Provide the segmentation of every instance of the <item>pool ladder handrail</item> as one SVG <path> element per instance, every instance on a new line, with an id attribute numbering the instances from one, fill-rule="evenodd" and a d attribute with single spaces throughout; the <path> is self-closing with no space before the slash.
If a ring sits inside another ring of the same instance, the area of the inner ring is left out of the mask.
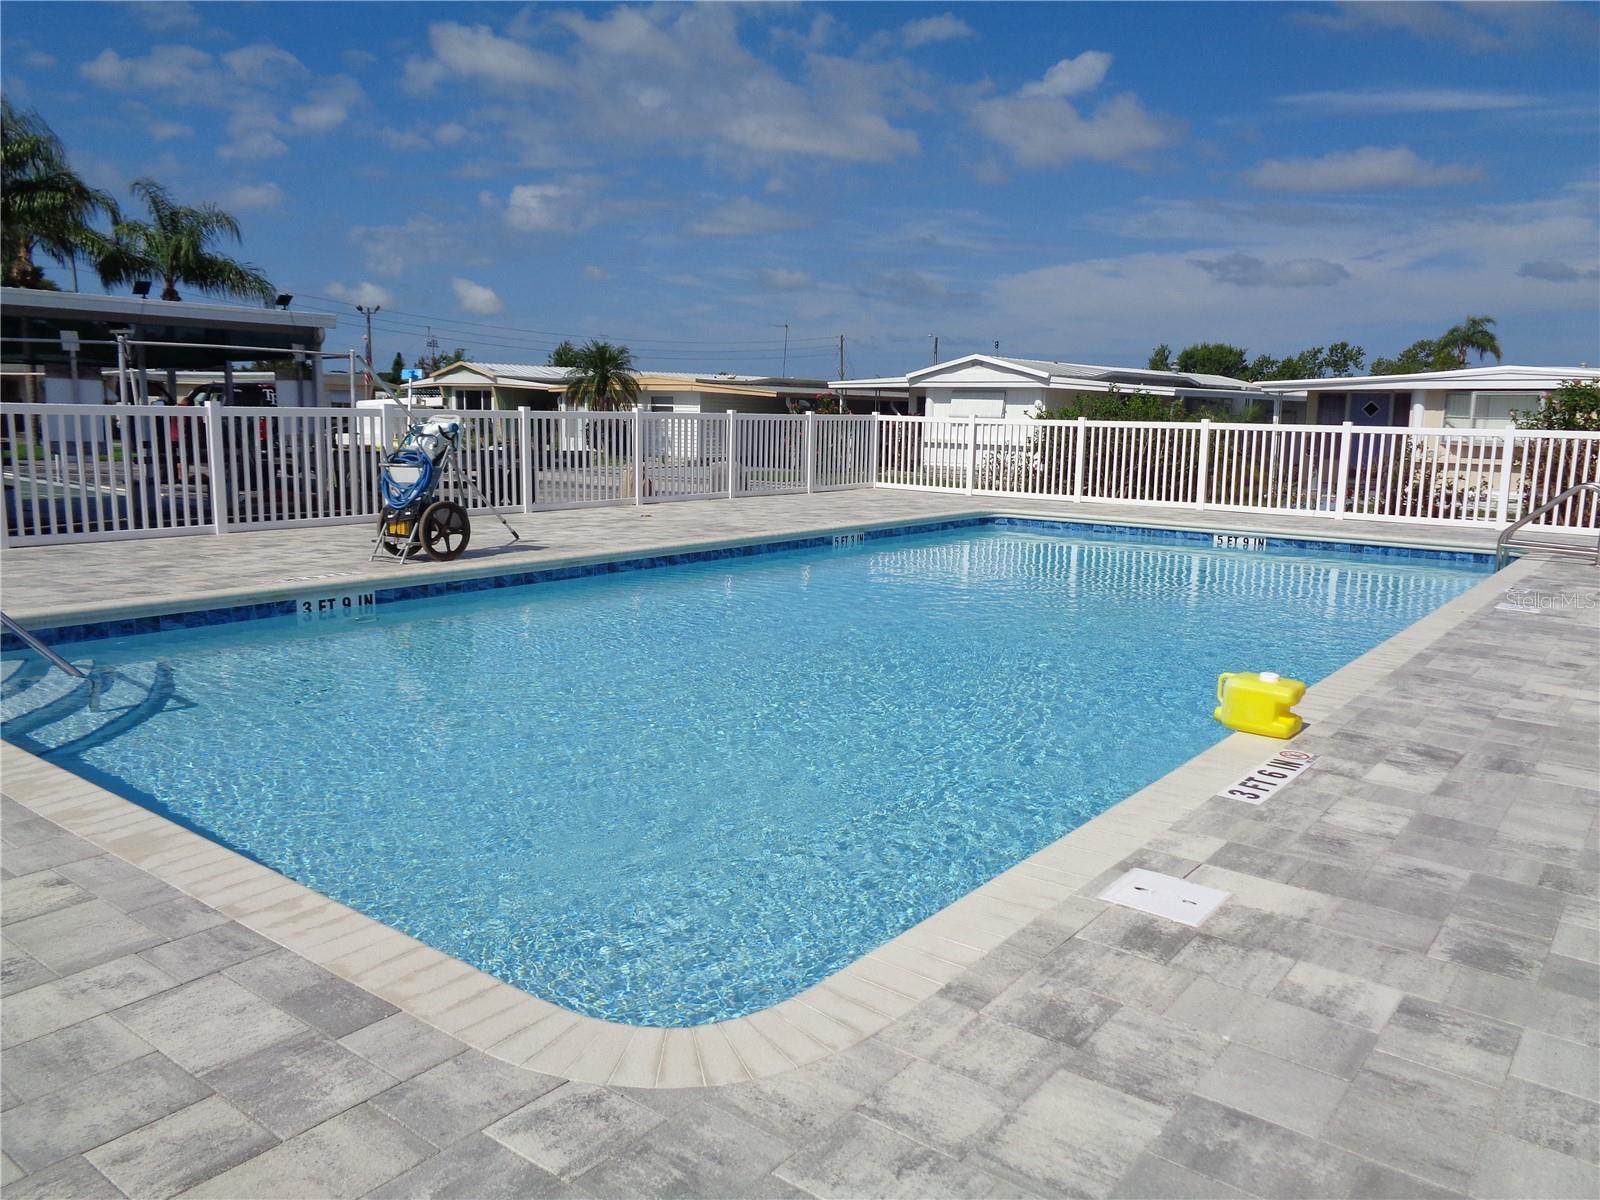
<path id="1" fill-rule="evenodd" d="M 65 659 L 47 646 L 8 615 L 0 610 L 0 624 L 13 633 L 30 648 L 43 657 L 51 664 L 75 678 L 82 679 L 89 678 L 88 674 Z"/>
<path id="2" fill-rule="evenodd" d="M 1496 546 L 1496 570 L 1503 568 L 1514 545 L 1512 538 L 1521 529 L 1532 521 L 1557 507 L 1579 493 L 1587 491 L 1600 493 L 1600 482 L 1590 481 L 1573 485 L 1518 519 L 1498 535 Z M 1542 541 L 1521 543 L 1520 549 L 1540 549 L 1563 555 L 1580 555 L 1588 558 L 1591 552 L 1582 545 L 1565 542 Z M 1600 566 L 1600 536 L 1597 536 L 1593 557 L 1596 564 Z"/>

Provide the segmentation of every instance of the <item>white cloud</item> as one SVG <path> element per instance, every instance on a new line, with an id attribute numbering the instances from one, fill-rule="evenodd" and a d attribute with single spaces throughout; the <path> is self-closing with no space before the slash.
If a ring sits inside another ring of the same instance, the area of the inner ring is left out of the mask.
<path id="1" fill-rule="evenodd" d="M 462 124 L 455 122 L 446 122 L 436 127 L 433 132 L 433 138 L 436 143 L 443 146 L 454 145 L 466 139 L 470 131 Z"/>
<path id="2" fill-rule="evenodd" d="M 165 93 L 207 84 L 218 74 L 215 61 L 209 53 L 187 45 L 157 46 L 145 57 L 123 57 L 110 47 L 79 66 L 79 74 L 91 82 L 111 90 Z"/>
<path id="3" fill-rule="evenodd" d="M 258 87 L 272 79 L 275 75 L 290 74 L 297 75 L 305 72 L 305 67 L 294 55 L 270 43 L 254 43 L 221 55 L 221 60 L 239 77 Z"/>
<path id="4" fill-rule="evenodd" d="M 1448 43 L 1473 52 L 1490 53 L 1515 45 L 1527 46 L 1551 38 L 1585 38 L 1593 45 L 1594 29 L 1583 9 L 1593 6 L 1525 3 L 1489 3 L 1449 4 L 1426 0 L 1422 2 L 1343 3 L 1336 6 L 1321 5 L 1295 11 L 1292 17 L 1299 23 L 1332 30 L 1358 33 L 1403 31 L 1433 46 Z"/>
<path id="5" fill-rule="evenodd" d="M 460 263 L 467 250 L 455 230 L 428 216 L 418 214 L 399 224 L 354 227 L 350 232 L 351 239 L 362 249 L 368 269 L 387 276 L 398 276 L 420 264 L 452 260 Z"/>
<path id="6" fill-rule="evenodd" d="M 785 231 L 800 228 L 811 223 L 806 217 L 793 211 L 757 202 L 746 197 L 740 197 L 704 214 L 687 226 L 687 232 L 702 236 L 747 236 Z"/>
<path id="7" fill-rule="evenodd" d="M 349 286 L 336 282 L 330 282 L 324 286 L 328 295 L 351 304 L 364 307 L 385 306 L 392 304 L 393 300 L 392 294 L 384 287 L 368 281 L 362 281 L 354 285 Z"/>
<path id="8" fill-rule="evenodd" d="M 594 281 L 603 281 L 609 277 L 609 272 L 602 267 L 592 264 L 586 264 L 582 269 L 582 273 L 585 278 Z"/>
<path id="9" fill-rule="evenodd" d="M 1147 110 L 1133 93 L 1122 93 L 1099 103 L 1087 116 L 1068 99 L 1096 89 L 1104 80 L 1113 58 L 1107 53 L 1091 50 L 1053 64 L 1040 80 L 1029 82 L 1013 94 L 979 99 L 972 108 L 972 120 L 978 129 L 1009 152 L 1016 165 L 1037 168 L 1060 167 L 1077 160 L 1133 163 L 1177 141 L 1182 128 L 1175 119 Z"/>
<path id="10" fill-rule="evenodd" d="M 334 79 L 324 86 L 311 90 L 305 103 L 292 107 L 289 112 L 289 123 L 297 130 L 320 133 L 330 131 L 342 125 L 350 115 L 350 111 L 364 99 L 363 90 L 357 82 L 345 75 Z"/>
<path id="11" fill-rule="evenodd" d="M 556 86 L 563 80 L 566 71 L 560 61 L 511 39 L 499 36 L 486 25 L 468 27 L 451 22 L 437 22 L 428 27 L 432 59 L 412 58 L 406 64 L 402 79 L 403 86 L 414 92 L 428 92 L 445 78 L 463 78 L 498 87 Z"/>
<path id="12" fill-rule="evenodd" d="M 193 127 L 183 123 L 161 119 L 151 120 L 146 131 L 153 140 L 162 141 L 191 137 L 195 134 Z"/>
<path id="13" fill-rule="evenodd" d="M 1024 96 L 1067 97 L 1094 90 L 1103 82 L 1112 62 L 1112 56 L 1108 53 L 1089 50 L 1073 58 L 1062 59 L 1048 69 L 1041 80 L 1025 85 L 1018 94 Z"/>
<path id="14" fill-rule="evenodd" d="M 26 54 L 25 61 L 28 66 L 38 69 L 49 69 L 56 66 L 57 61 L 54 56 L 42 51 L 32 50 Z"/>
<path id="15" fill-rule="evenodd" d="M 238 136 L 232 142 L 219 146 L 216 152 L 219 157 L 236 160 L 261 160 L 282 155 L 288 152 L 288 145 L 280 138 L 269 132 L 259 130 Z"/>
<path id="16" fill-rule="evenodd" d="M 1335 151 L 1317 158 L 1265 160 L 1244 175 L 1246 182 L 1265 189 L 1313 193 L 1360 192 L 1407 188 L 1435 187 L 1475 181 L 1482 178 L 1481 170 L 1463 165 L 1432 163 L 1422 159 L 1407 147 L 1365 147 L 1352 151 Z"/>
<path id="17" fill-rule="evenodd" d="M 585 207 L 587 188 L 569 183 L 530 183 L 513 186 L 508 196 L 504 213 L 505 223 L 512 229 L 526 233 L 569 232 L 584 227 L 593 222 Z"/>
<path id="18" fill-rule="evenodd" d="M 805 271 L 782 268 L 764 268 L 757 273 L 757 280 L 766 287 L 775 290 L 799 290 L 810 288 L 813 284 L 812 276 Z"/>
<path id="19" fill-rule="evenodd" d="M 1220 258 L 1211 259 L 1191 258 L 1190 263 L 1220 281 L 1242 287 L 1329 287 L 1349 279 L 1351 273 L 1340 264 L 1321 258 L 1304 258 L 1271 262 L 1246 254 L 1236 252 Z"/>
<path id="20" fill-rule="evenodd" d="M 930 44 L 976 36 L 975 31 L 966 23 L 949 12 L 908 22 L 900 29 L 900 39 L 909 48 L 916 48 Z"/>
<path id="21" fill-rule="evenodd" d="M 139 0 L 122 6 L 145 28 L 157 31 L 161 31 L 198 26 L 202 21 L 193 4 L 184 0 Z"/>
<path id="22" fill-rule="evenodd" d="M 271 208 L 280 205 L 284 198 L 284 192 L 278 184 L 271 181 L 257 184 L 239 184 L 228 190 L 223 197 L 223 207 L 229 209 Z"/>
<path id="23" fill-rule="evenodd" d="M 1278 103 L 1330 112 L 1369 113 L 1428 113 L 1489 111 L 1526 107 L 1538 103 L 1538 98 L 1530 95 L 1495 91 L 1445 88 L 1415 88 L 1309 92 L 1278 97 Z"/>
<path id="24" fill-rule="evenodd" d="M 451 285 L 459 305 L 464 311 L 481 315 L 494 315 L 503 311 L 504 305 L 494 290 L 465 278 L 458 277 L 451 280 Z"/>

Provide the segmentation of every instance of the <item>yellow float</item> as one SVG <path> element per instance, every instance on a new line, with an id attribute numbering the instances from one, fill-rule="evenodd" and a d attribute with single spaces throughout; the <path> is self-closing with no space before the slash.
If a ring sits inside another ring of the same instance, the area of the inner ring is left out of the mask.
<path id="1" fill-rule="evenodd" d="M 1303 681 L 1282 678 L 1274 672 L 1238 672 L 1219 674 L 1217 686 L 1218 705 L 1212 714 L 1216 720 L 1235 730 L 1283 739 L 1291 738 L 1303 728 L 1303 720 L 1290 709 L 1304 697 L 1306 685 Z"/>

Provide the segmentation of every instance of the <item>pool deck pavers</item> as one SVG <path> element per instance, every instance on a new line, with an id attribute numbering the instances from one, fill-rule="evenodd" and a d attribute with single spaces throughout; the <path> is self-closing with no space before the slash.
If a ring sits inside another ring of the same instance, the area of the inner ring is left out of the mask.
<path id="1" fill-rule="evenodd" d="M 167 823 L 125 804 L 51 800 L 49 779 L 10 752 L 0 822 L 0 1145 L 5 1197 L 150 1196 L 1368 1196 L 1592 1197 L 1600 1193 L 1600 620 L 1593 566 L 1525 559 L 1314 688 L 1298 748 L 1323 755 L 1314 770 L 1259 807 L 1210 797 L 1231 766 L 1276 744 L 1236 736 L 1063 840 L 1060 892 L 1016 879 L 969 910 L 935 980 L 874 1029 L 788 1069 L 721 1086 L 633 1087 L 569 1079 L 585 1050 L 541 1072 L 469 1045 L 497 1019 L 493 995 L 459 973 L 407 983 L 409 950 L 367 956 L 392 966 L 386 983 L 338 949 L 357 934 L 286 884 L 194 843 L 137 853 Z M 823 497 L 660 506 L 649 545 L 976 510 L 1042 511 L 1041 506 L 876 491 Z M 141 568 L 168 594 L 268 584 L 238 572 L 304 569 L 236 545 L 264 535 L 168 540 Z M 1232 897 L 1197 929 L 1095 900 L 1108 880 L 1135 864 L 1223 889 Z M 76 577 L 88 546 L 6 552 L 6 597 L 97 594 L 104 583 Z M 626 509 L 516 517 L 572 537 L 549 554 L 585 552 L 561 521 L 585 519 L 589 546 L 627 552 Z M 660 1039 L 654 1085 L 672 1060 L 700 1082 L 735 1045 L 673 1032 Z M 1298 533 L 1275 520 L 1142 509 L 1128 519 Z M 1549 598 L 1539 613 L 1495 607 L 1511 585 Z M 451 1037 L 433 1022 L 470 1005 L 476 1020 Z M 203 579 L 189 561 L 198 543 L 214 557 Z M 839 1014 L 872 982 L 841 990 Z M 1388 525 L 1388 534 L 1421 541 L 1422 530 Z"/>

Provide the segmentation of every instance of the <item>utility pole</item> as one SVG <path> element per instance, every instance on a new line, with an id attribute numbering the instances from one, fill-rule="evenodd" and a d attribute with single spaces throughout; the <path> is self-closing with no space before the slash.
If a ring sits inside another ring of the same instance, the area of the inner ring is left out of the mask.
<path id="1" fill-rule="evenodd" d="M 839 377 L 842 381 L 846 377 L 845 372 L 845 335 L 841 334 L 839 337 L 839 366 L 838 364 Z"/>
<path id="2" fill-rule="evenodd" d="M 931 362 L 936 364 L 939 360 L 939 335 L 931 333 L 928 335 L 932 340 L 932 355 Z"/>
<path id="3" fill-rule="evenodd" d="M 381 310 L 381 305 L 364 306 L 357 304 L 357 311 L 365 317 L 366 327 L 364 348 L 365 366 L 364 390 L 367 394 L 365 398 L 370 398 L 370 390 L 374 377 L 372 357 L 372 316 Z"/>

